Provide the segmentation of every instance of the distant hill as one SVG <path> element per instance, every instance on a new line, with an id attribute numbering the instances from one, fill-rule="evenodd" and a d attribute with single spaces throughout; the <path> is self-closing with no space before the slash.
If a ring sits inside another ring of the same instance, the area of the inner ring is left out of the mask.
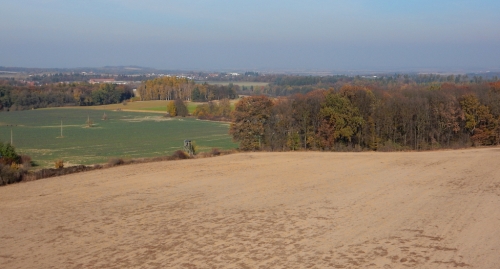
<path id="1" fill-rule="evenodd" d="M 138 74 L 165 73 L 173 74 L 185 72 L 180 70 L 161 70 L 153 68 L 136 66 L 115 66 L 93 67 L 66 68 L 36 68 L 14 67 L 10 67 L 0 66 L 0 72 L 6 72 L 25 73 L 29 74 L 52 73 L 82 73 L 82 72 L 98 74 L 126 75 Z"/>

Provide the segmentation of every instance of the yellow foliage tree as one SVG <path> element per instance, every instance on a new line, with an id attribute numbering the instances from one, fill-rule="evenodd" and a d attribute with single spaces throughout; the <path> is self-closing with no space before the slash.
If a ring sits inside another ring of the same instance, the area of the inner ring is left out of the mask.
<path id="1" fill-rule="evenodd" d="M 170 116 L 174 117 L 177 116 L 177 111 L 175 103 L 175 101 L 169 101 L 167 104 L 167 112 L 168 112 Z"/>

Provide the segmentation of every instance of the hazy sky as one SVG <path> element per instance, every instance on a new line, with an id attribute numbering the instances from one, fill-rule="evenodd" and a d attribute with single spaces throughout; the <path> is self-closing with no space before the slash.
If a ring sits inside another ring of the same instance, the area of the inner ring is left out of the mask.
<path id="1" fill-rule="evenodd" d="M 195 69 L 212 70 L 233 69 L 342 70 L 451 69 L 455 70 L 466 69 L 486 70 L 500 68 L 500 1 L 496 0 L 313 0 L 306 1 L 286 0 L 231 0 L 177 0 L 2 0 L 0 11 L 0 66 L 45 67 L 98 67 L 108 65 L 136 65 L 166 69 Z"/>

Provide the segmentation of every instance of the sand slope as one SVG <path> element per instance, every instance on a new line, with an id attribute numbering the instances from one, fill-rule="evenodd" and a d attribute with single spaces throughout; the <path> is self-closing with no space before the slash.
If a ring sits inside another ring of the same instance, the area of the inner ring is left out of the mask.
<path id="1" fill-rule="evenodd" d="M 0 268 L 456 268 L 500 268 L 500 148 L 414 153 L 257 153 L 237 154 L 214 158 L 133 165 L 13 185 L 0 188 Z"/>

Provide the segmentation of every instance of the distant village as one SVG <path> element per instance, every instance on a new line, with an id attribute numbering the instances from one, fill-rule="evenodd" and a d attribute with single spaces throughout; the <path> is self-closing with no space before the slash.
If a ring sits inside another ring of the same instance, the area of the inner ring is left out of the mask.
<path id="1" fill-rule="evenodd" d="M 4 71 L 0 70 L 0 77 L 14 79 L 23 83 L 29 86 L 38 86 L 56 83 L 63 83 L 68 84 L 86 82 L 90 84 L 97 84 L 108 83 L 118 85 L 138 85 L 143 81 L 161 77 L 170 77 L 185 78 L 199 82 L 210 81 L 225 81 L 240 80 L 258 73 L 254 72 L 247 72 L 247 74 L 233 72 L 229 73 L 222 72 L 218 73 L 195 72 L 191 72 L 187 74 L 177 73 L 167 74 L 169 73 L 158 73 L 118 74 L 95 72 L 68 72 L 70 70 L 65 70 L 66 72 L 48 72 L 44 71 L 34 72 L 33 71 L 27 72 Z"/>

